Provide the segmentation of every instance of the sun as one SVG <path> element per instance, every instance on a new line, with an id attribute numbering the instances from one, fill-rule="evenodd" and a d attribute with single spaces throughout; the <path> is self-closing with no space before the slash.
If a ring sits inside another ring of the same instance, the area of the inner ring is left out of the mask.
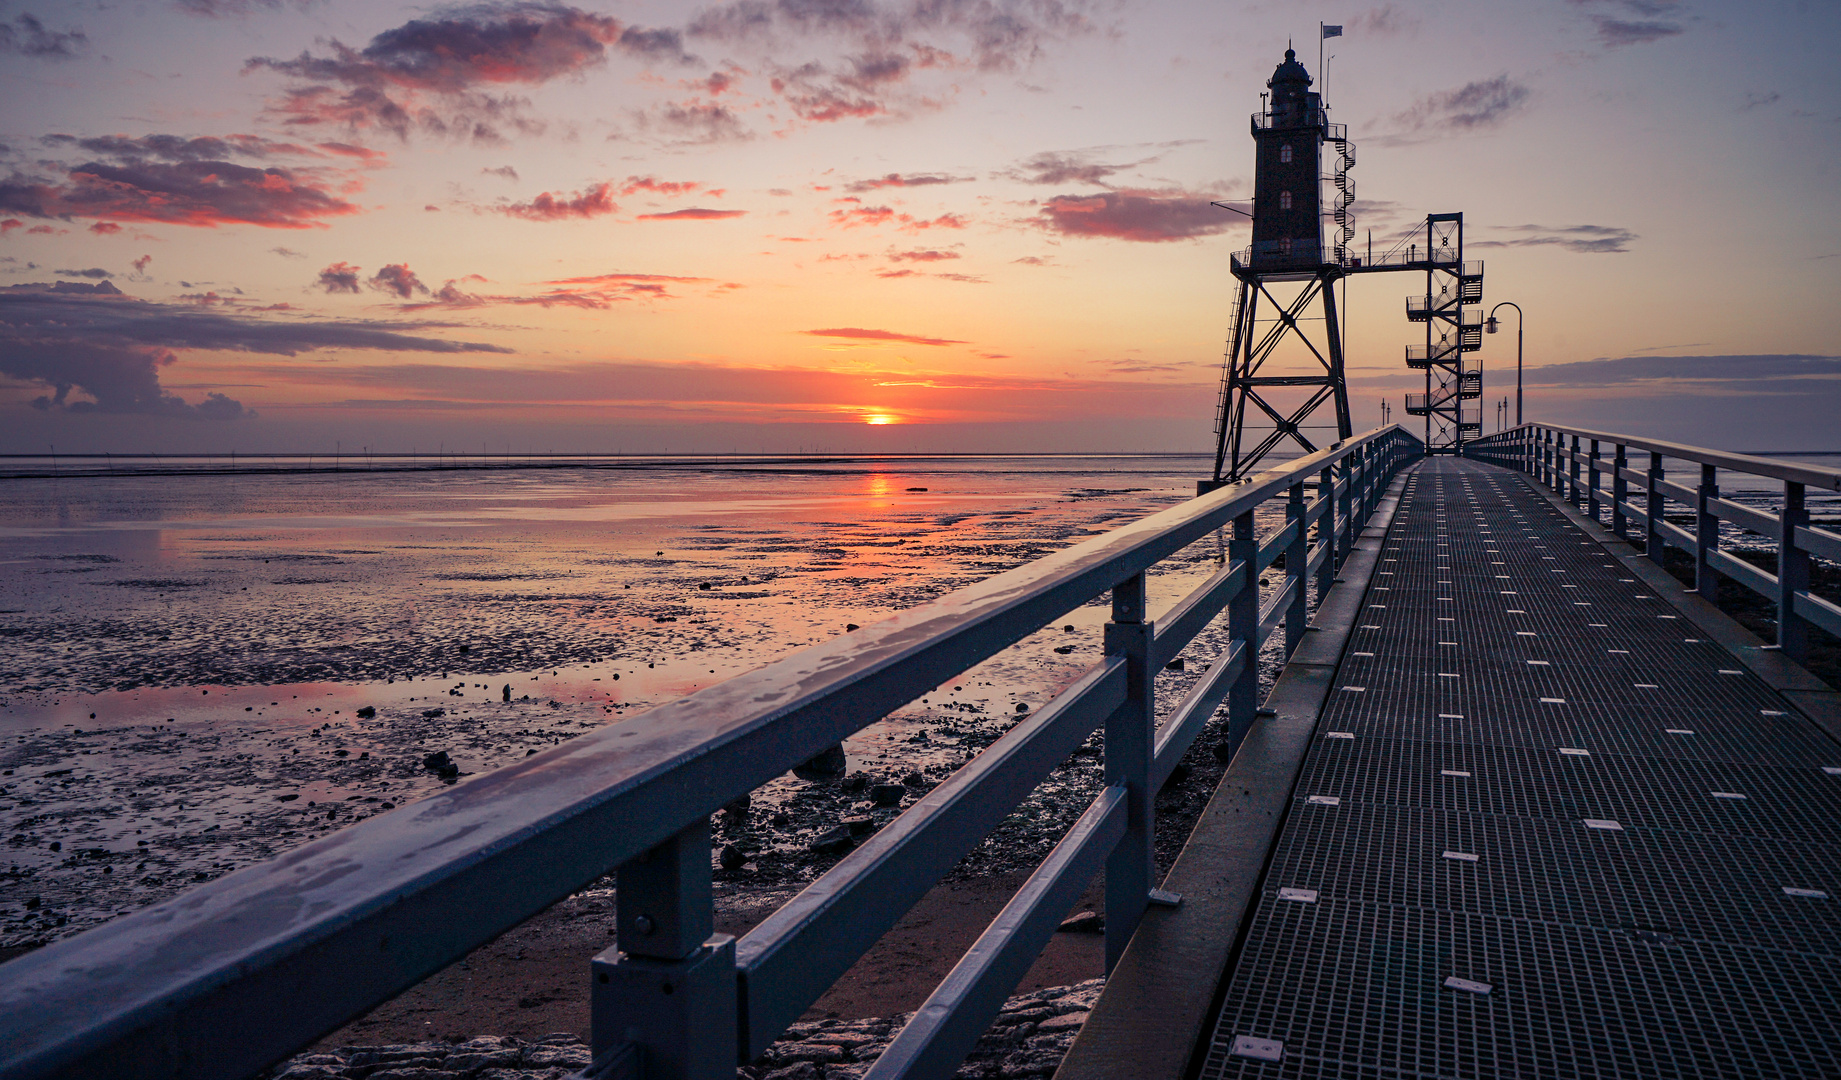
<path id="1" fill-rule="evenodd" d="M 884 413 L 872 413 L 864 416 L 864 423 L 874 426 L 889 425 L 899 423 L 899 418 L 895 415 Z"/>

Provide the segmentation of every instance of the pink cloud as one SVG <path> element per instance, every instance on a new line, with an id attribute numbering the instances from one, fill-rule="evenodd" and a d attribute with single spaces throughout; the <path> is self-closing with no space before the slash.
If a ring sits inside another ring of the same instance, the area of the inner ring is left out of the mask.
<path id="1" fill-rule="evenodd" d="M 572 197 L 543 192 L 529 202 L 511 204 L 497 209 L 506 215 L 537 221 L 550 221 L 593 218 L 617 212 L 618 207 L 612 200 L 612 183 L 604 182 L 578 193 Z"/>
<path id="2" fill-rule="evenodd" d="M 664 213 L 639 215 L 637 220 L 648 221 L 675 220 L 719 220 L 733 218 L 745 215 L 747 211 L 737 210 L 722 210 L 702 208 L 687 208 Z"/>
<path id="3" fill-rule="evenodd" d="M 1061 195 L 1049 199 L 1040 212 L 1038 223 L 1048 230 L 1065 236 L 1110 238 L 1139 242 L 1167 242 L 1215 234 L 1232 228 L 1244 220 L 1211 206 L 1209 195 L 1176 189 L 1152 190 L 1127 189 L 1091 195 Z"/>

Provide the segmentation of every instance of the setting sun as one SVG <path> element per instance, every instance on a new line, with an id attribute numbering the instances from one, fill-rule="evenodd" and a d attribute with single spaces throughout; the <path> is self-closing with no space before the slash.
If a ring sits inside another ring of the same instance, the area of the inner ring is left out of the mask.
<path id="1" fill-rule="evenodd" d="M 864 423 L 877 426 L 895 424 L 899 422 L 899 418 L 895 415 L 884 413 L 874 413 L 864 416 Z"/>

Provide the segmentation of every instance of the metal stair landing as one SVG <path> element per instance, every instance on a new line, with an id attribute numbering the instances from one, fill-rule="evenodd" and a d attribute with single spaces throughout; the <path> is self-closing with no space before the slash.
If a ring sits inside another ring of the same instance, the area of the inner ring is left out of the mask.
<path id="1" fill-rule="evenodd" d="M 1229 970 L 1201 1077 L 1841 1077 L 1841 747 L 1657 596 L 1518 474 L 1463 458 L 1437 457 L 1418 465 L 1407 484 L 1264 877 L 1247 933 Z"/>

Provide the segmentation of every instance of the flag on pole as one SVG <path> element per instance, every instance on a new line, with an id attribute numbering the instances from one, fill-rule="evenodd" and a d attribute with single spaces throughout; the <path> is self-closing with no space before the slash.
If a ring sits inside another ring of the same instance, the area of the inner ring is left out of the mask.
<path id="1" fill-rule="evenodd" d="M 1321 24 L 1322 39 L 1327 39 L 1334 37 L 1339 37 L 1343 35 L 1343 25 L 1336 25 Z"/>

